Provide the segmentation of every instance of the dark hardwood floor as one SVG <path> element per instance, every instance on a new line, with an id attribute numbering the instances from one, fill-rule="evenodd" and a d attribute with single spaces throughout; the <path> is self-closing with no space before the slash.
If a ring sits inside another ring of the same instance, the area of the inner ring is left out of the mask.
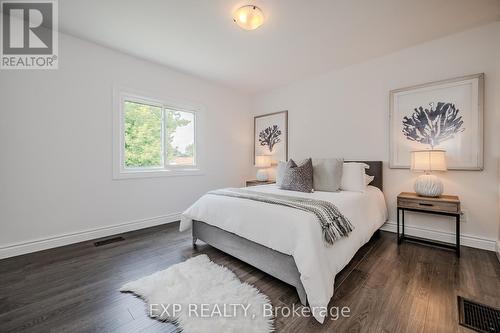
<path id="1" fill-rule="evenodd" d="M 271 298 L 273 305 L 290 305 L 299 301 L 293 288 L 240 261 L 206 245 L 199 245 L 197 249 L 192 249 L 190 234 L 178 232 L 178 223 L 123 234 L 126 240 L 96 248 L 91 241 L 3 260 L 0 261 L 0 332 L 176 332 L 176 326 L 148 318 L 143 300 L 118 292 L 119 287 L 126 282 L 145 276 L 203 252 L 215 262 L 232 269 L 242 281 L 249 282 Z M 406 242 L 397 247 L 395 234 L 381 232 L 359 251 L 353 260 L 336 278 L 336 290 L 329 306 L 349 306 L 352 316 L 334 321 L 328 318 L 322 326 L 312 318 L 285 318 L 278 316 L 275 320 L 276 331 L 281 332 L 472 332 L 458 325 L 456 296 L 459 295 L 500 308 L 500 265 L 494 253 L 465 247 L 462 248 L 462 257 L 458 260 L 453 252 Z"/>

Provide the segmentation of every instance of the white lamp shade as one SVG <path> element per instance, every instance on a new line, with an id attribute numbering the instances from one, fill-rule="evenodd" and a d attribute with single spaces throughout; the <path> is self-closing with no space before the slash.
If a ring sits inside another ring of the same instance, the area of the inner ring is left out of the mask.
<path id="1" fill-rule="evenodd" d="M 411 171 L 423 171 L 427 172 L 432 171 L 446 171 L 447 169 L 446 158 L 444 150 L 424 150 L 420 151 L 415 151 L 411 152 Z"/>
<path id="2" fill-rule="evenodd" d="M 271 165 L 271 156 L 267 155 L 257 155 L 255 161 L 255 166 L 258 168 L 269 168 Z"/>

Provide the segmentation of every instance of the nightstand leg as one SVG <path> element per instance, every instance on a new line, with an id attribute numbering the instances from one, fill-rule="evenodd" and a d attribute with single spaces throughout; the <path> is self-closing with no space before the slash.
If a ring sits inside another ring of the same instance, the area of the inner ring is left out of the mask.
<path id="1" fill-rule="evenodd" d="M 397 241 L 398 245 L 400 244 L 399 229 L 400 212 L 400 211 L 399 207 L 398 209 L 397 207 Z"/>
<path id="2" fill-rule="evenodd" d="M 460 257 L 460 214 L 456 215 L 456 253 L 457 257 Z"/>
<path id="3" fill-rule="evenodd" d="M 404 238 L 405 234 L 405 211 L 403 208 L 402 213 L 402 224 L 401 237 Z"/>

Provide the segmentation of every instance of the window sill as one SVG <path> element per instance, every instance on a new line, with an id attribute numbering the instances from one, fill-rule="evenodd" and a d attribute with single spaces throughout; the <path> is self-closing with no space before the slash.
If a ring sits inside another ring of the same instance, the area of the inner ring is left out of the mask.
<path id="1" fill-rule="evenodd" d="M 194 168 L 190 169 L 186 168 L 184 169 L 159 170 L 136 170 L 126 171 L 124 170 L 114 173 L 113 178 L 115 180 L 127 179 L 146 178 L 168 177 L 191 176 L 196 176 L 205 174 L 200 169 Z"/>

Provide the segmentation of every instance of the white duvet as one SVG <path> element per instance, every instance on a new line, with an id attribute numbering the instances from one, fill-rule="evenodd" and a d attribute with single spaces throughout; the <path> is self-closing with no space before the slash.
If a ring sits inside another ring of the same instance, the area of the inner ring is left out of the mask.
<path id="1" fill-rule="evenodd" d="M 192 228 L 192 220 L 198 220 L 225 230 L 293 257 L 299 270 L 308 301 L 314 316 L 322 324 L 326 314 L 322 309 L 326 308 L 333 294 L 335 275 L 347 265 L 359 248 L 369 240 L 375 231 L 383 225 L 387 218 L 387 209 L 383 193 L 377 188 L 369 185 L 365 192 L 352 192 L 348 191 L 303 193 L 292 191 L 282 190 L 273 184 L 247 188 L 253 191 L 314 198 L 332 202 L 350 221 L 355 227 L 349 236 L 336 241 L 332 246 L 326 246 L 323 240 L 321 227 L 315 215 L 306 212 L 282 206 L 244 199 L 205 194 L 182 214 L 180 229 L 182 231 Z"/>

